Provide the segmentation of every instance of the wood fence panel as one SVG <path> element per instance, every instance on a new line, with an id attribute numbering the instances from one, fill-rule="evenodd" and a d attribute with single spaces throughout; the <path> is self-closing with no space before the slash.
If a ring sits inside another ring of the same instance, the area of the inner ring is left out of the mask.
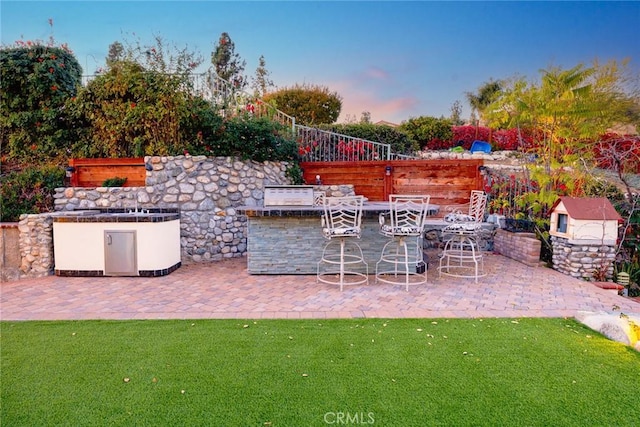
<path id="1" fill-rule="evenodd" d="M 118 177 L 127 179 L 123 186 L 128 187 L 145 186 L 146 174 L 144 158 L 115 158 L 113 159 L 89 158 L 87 159 L 70 159 L 69 165 L 74 168 L 71 178 L 71 185 L 75 187 L 100 187 L 106 179 Z"/>
<path id="2" fill-rule="evenodd" d="M 479 167 L 484 165 L 482 159 L 473 160 L 408 160 L 345 162 L 301 162 L 305 184 L 314 184 L 316 175 L 320 175 L 322 184 L 327 185 L 353 184 L 355 193 L 362 195 L 373 201 L 387 201 L 389 194 L 430 194 L 432 203 L 441 205 L 440 215 L 444 215 L 450 209 L 467 209 L 471 190 L 482 190 L 483 182 Z"/>

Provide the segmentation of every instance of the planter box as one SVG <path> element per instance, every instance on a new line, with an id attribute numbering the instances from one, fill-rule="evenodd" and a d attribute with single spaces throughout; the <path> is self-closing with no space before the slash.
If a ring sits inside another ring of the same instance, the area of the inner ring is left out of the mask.
<path id="1" fill-rule="evenodd" d="M 73 187 L 100 187 L 106 179 L 118 177 L 127 179 L 122 187 L 134 187 L 145 186 L 146 174 L 144 158 L 85 158 L 81 159 L 70 159 L 69 165 L 72 169 L 70 179 L 70 185 Z"/>
<path id="2" fill-rule="evenodd" d="M 524 220 L 505 218 L 504 221 L 504 230 L 514 233 L 535 233 L 535 226 L 534 222 L 528 220 Z"/>
<path id="3" fill-rule="evenodd" d="M 494 251 L 502 255 L 518 261 L 530 266 L 536 266 L 540 264 L 541 241 L 536 238 L 535 234 L 529 233 L 514 233 L 499 228 L 494 237 Z"/>

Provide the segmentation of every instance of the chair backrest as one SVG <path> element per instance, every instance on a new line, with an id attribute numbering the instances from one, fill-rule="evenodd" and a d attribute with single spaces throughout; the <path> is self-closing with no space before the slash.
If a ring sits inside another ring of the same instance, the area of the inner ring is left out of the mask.
<path id="1" fill-rule="evenodd" d="M 389 195 L 390 209 L 391 231 L 394 234 L 420 235 L 422 232 L 428 212 L 430 197 L 429 195 Z"/>
<path id="2" fill-rule="evenodd" d="M 474 218 L 476 222 L 483 222 L 484 218 L 487 200 L 487 195 L 483 191 L 477 190 L 472 190 L 471 192 L 469 208 L 469 215 Z"/>
<path id="3" fill-rule="evenodd" d="M 324 197 L 323 234 L 328 238 L 342 236 L 352 236 L 359 237 L 361 233 L 361 227 L 362 209 L 364 201 L 364 196 L 346 196 L 342 197 Z"/>

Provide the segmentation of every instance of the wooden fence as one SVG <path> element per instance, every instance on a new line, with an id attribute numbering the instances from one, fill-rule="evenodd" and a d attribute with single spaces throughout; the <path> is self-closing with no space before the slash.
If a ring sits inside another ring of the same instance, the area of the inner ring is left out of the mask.
<path id="1" fill-rule="evenodd" d="M 446 214 L 446 208 L 467 209 L 471 190 L 483 190 L 483 178 L 480 168 L 484 165 L 483 159 L 455 160 L 405 160 L 342 162 L 301 162 L 305 184 L 314 184 L 319 174 L 322 185 L 353 184 L 355 193 L 366 197 L 371 201 L 387 201 L 390 194 L 424 194 L 431 195 L 431 203 L 441 206 L 440 215 Z"/>
<path id="2" fill-rule="evenodd" d="M 69 164 L 71 169 L 70 184 L 74 187 L 97 187 L 102 186 L 105 180 L 112 178 L 127 178 L 123 186 L 129 187 L 140 186 L 145 186 L 146 172 L 145 167 L 144 158 L 83 158 L 79 159 L 70 159 Z"/>

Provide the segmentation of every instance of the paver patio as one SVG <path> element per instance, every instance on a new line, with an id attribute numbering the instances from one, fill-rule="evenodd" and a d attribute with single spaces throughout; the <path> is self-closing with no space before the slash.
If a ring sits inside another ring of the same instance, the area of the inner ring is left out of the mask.
<path id="1" fill-rule="evenodd" d="M 446 277 L 439 278 L 433 260 L 430 265 L 428 283 L 405 291 L 404 287 L 375 283 L 372 275 L 370 284 L 347 288 L 342 292 L 336 287 L 316 282 L 315 276 L 251 275 L 247 273 L 245 258 L 236 258 L 214 263 L 185 265 L 168 276 L 152 278 L 116 277 L 92 278 L 48 277 L 0 283 L 0 320 L 130 319 L 170 319 L 223 318 L 254 319 L 277 318 L 348 318 L 371 317 L 397 318 L 410 317 L 437 318 L 508 317 L 574 317 L 578 311 L 640 313 L 640 305 L 632 300 L 619 296 L 616 291 L 602 289 L 590 283 L 573 278 L 545 267 L 530 267 L 500 255 L 486 254 L 485 259 L 486 276 L 477 280 Z"/>

